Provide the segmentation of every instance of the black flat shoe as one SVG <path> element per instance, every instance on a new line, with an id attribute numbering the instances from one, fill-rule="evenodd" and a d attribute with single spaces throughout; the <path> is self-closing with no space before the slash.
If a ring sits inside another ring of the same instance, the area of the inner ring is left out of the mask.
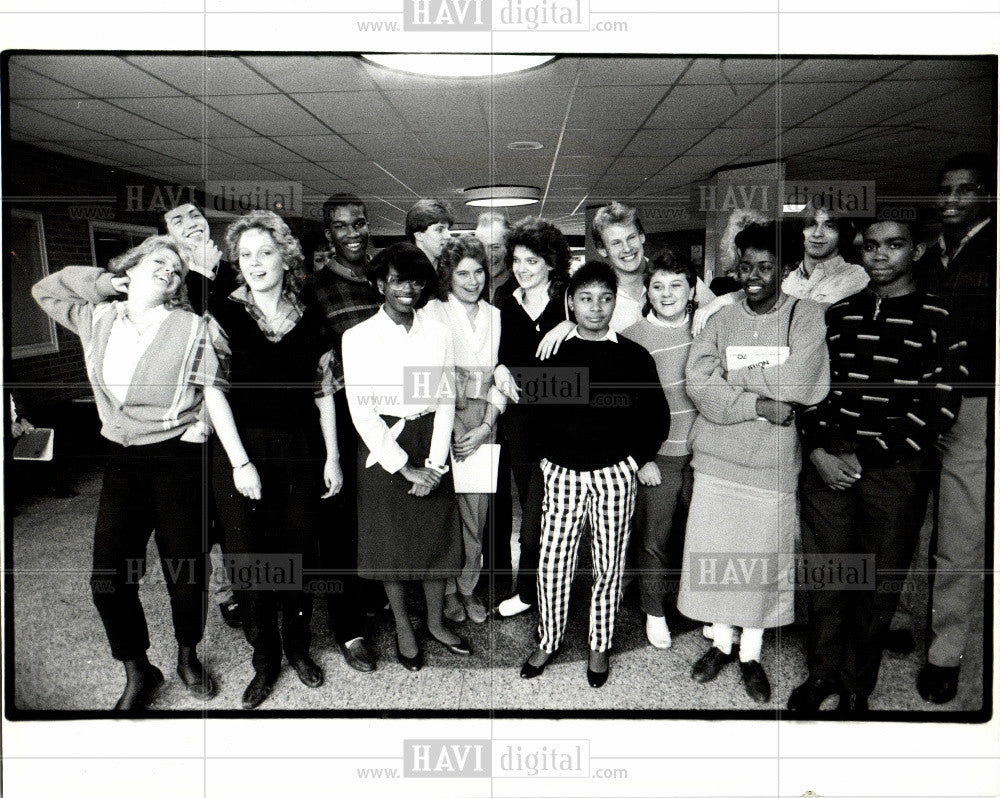
<path id="1" fill-rule="evenodd" d="M 605 671 L 593 671 L 588 664 L 587 671 L 587 681 L 592 688 L 600 688 L 607 682 L 610 671 L 610 663 Z"/>
<path id="2" fill-rule="evenodd" d="M 827 698 L 840 692 L 840 685 L 838 681 L 823 677 L 816 677 L 810 676 L 806 681 L 794 689 L 789 697 L 787 706 L 790 712 L 807 714 L 818 712 L 822 703 Z"/>
<path id="3" fill-rule="evenodd" d="M 188 691 L 195 696 L 203 700 L 209 700 L 215 697 L 217 690 L 215 683 L 212 677 L 199 661 L 195 660 L 187 670 L 178 666 L 177 671 L 178 675 Z"/>
<path id="4" fill-rule="evenodd" d="M 837 714 L 844 719 L 857 719 L 865 716 L 869 713 L 868 697 L 857 693 L 843 691 L 840 696 L 840 701 L 837 710 Z"/>
<path id="5" fill-rule="evenodd" d="M 888 652 L 901 655 L 907 655 L 915 651 L 916 645 L 912 632 L 909 629 L 903 628 L 891 629 L 885 634 L 885 648 Z"/>
<path id="6" fill-rule="evenodd" d="M 428 631 L 430 637 L 445 648 L 452 654 L 462 656 L 471 656 L 472 650 L 468 642 L 459 636 L 459 643 L 448 643 L 439 639 Z"/>
<path id="7" fill-rule="evenodd" d="M 374 655 L 366 644 L 364 638 L 357 638 L 347 643 L 340 643 L 339 647 L 348 666 L 357 671 L 362 672 L 373 672 L 376 668 L 376 661 Z"/>
<path id="8" fill-rule="evenodd" d="M 114 706 L 114 711 L 121 712 L 139 712 L 145 709 L 158 688 L 164 683 L 164 677 L 161 671 L 151 664 L 144 672 L 143 684 L 131 695 L 127 684 L 125 690 Z"/>
<path id="9" fill-rule="evenodd" d="M 715 679 L 724 667 L 735 659 L 735 653 L 726 654 L 713 645 L 708 650 L 693 666 L 691 677 L 695 682 L 706 683 Z"/>
<path id="10" fill-rule="evenodd" d="M 294 669 L 302 683 L 308 687 L 313 688 L 318 688 L 324 683 L 324 676 L 322 671 L 318 665 L 306 654 L 289 660 L 290 665 Z"/>
<path id="11" fill-rule="evenodd" d="M 765 672 L 760 663 L 754 659 L 747 662 L 739 661 L 741 675 L 745 690 L 748 696 L 757 703 L 767 703 L 771 697 L 771 688 Z"/>
<path id="12" fill-rule="evenodd" d="M 946 703 L 954 699 L 957 694 L 960 667 L 941 667 L 928 662 L 921 668 L 916 682 L 918 691 L 922 698 L 927 701 L 939 704 Z"/>
<path id="13" fill-rule="evenodd" d="M 221 617 L 228 626 L 235 629 L 242 627 L 242 618 L 238 602 L 232 601 L 219 603 L 219 609 Z"/>
<path id="14" fill-rule="evenodd" d="M 266 674 L 262 672 L 256 672 L 253 678 L 245 690 L 242 697 L 242 705 L 243 709 L 248 710 L 254 709 L 264 702 L 271 693 L 277 678 L 271 678 Z"/>
<path id="15" fill-rule="evenodd" d="M 417 654 L 412 657 L 405 656 L 400 650 L 398 638 L 396 639 L 396 655 L 399 662 L 406 669 L 413 672 L 419 671 L 423 665 L 423 656 L 418 644 Z"/>
<path id="16" fill-rule="evenodd" d="M 541 665 L 535 665 L 530 662 L 530 655 L 523 665 L 520 671 L 521 678 L 526 679 L 536 678 L 542 674 L 547 666 L 554 660 L 561 649 L 555 649 Z"/>

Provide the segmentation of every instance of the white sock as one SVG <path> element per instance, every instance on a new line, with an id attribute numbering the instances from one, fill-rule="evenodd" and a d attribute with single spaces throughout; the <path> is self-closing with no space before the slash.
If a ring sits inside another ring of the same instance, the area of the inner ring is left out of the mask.
<path id="1" fill-rule="evenodd" d="M 733 643 L 734 628 L 729 625 L 715 622 L 712 626 L 712 638 L 714 642 L 714 646 L 727 655 L 731 654 Z"/>
<path id="2" fill-rule="evenodd" d="M 741 644 L 739 656 L 741 662 L 760 661 L 762 645 L 762 641 L 764 630 L 757 628 L 743 628 L 741 638 Z"/>

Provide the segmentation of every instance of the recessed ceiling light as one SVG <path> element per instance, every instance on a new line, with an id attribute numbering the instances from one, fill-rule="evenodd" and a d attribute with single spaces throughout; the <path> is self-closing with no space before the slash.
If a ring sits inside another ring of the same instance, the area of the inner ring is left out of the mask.
<path id="1" fill-rule="evenodd" d="M 362 54 L 362 58 L 377 65 L 409 73 L 439 77 L 485 77 L 522 71 L 542 65 L 554 59 L 555 55 L 538 55 L 451 54 Z"/>
<path id="2" fill-rule="evenodd" d="M 465 204 L 470 206 L 481 207 L 507 207 L 528 205 L 537 203 L 542 195 L 539 187 L 517 186 L 504 185 L 502 186 L 489 186 L 471 187 L 464 190 Z"/>
<path id="3" fill-rule="evenodd" d="M 514 141 L 507 144 L 507 148 L 510 150 L 519 151 L 523 151 L 543 149 L 543 145 L 539 142 L 535 141 Z"/>

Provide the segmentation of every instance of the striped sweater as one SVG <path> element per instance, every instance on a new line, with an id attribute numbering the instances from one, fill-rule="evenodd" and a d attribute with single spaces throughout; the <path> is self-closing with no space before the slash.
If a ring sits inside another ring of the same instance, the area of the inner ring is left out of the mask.
<path id="1" fill-rule="evenodd" d="M 689 434 L 695 419 L 697 412 L 685 389 L 685 367 L 691 347 L 692 339 L 688 325 L 676 328 L 652 321 L 647 316 L 623 331 L 622 335 L 644 347 L 653 358 L 668 405 L 670 419 L 669 434 L 660 447 L 658 455 L 674 457 L 682 457 L 690 455 Z"/>
<path id="2" fill-rule="evenodd" d="M 833 454 L 855 452 L 863 464 L 892 463 L 931 450 L 938 436 L 952 426 L 961 402 L 960 391 L 955 388 L 968 374 L 964 361 L 968 350 L 943 299 L 927 292 L 915 292 L 899 297 L 884 299 L 867 289 L 831 306 L 826 315 L 828 344 L 831 360 L 832 391 L 826 401 L 804 413 L 801 419 L 806 450 L 822 447 Z"/>
<path id="3" fill-rule="evenodd" d="M 211 324 L 203 318 L 183 309 L 174 309 L 163 322 L 146 352 L 139 359 L 124 403 L 119 401 L 104 382 L 103 371 L 104 356 L 111 330 L 123 307 L 123 302 L 109 301 L 118 294 L 111 285 L 112 274 L 100 268 L 69 266 L 41 280 L 32 289 L 33 296 L 47 314 L 81 338 L 86 366 L 102 424 L 102 436 L 123 446 L 152 444 L 178 437 L 201 418 L 204 385 L 228 388 L 212 342 Z"/>

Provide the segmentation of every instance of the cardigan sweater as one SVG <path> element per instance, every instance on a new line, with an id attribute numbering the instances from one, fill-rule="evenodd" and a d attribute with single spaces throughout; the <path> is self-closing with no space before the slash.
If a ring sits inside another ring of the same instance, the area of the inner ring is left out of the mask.
<path id="1" fill-rule="evenodd" d="M 626 329 L 621 335 L 639 344 L 650 353 L 655 363 L 661 385 L 666 399 L 669 415 L 669 434 L 660 447 L 657 454 L 672 457 L 684 457 L 690 454 L 689 436 L 697 411 L 685 390 L 685 368 L 692 342 L 689 325 L 673 328 L 651 320 L 647 317 Z"/>
<path id="2" fill-rule="evenodd" d="M 104 356 L 111 330 L 125 303 L 109 301 L 118 294 L 111 285 L 112 274 L 100 268 L 69 266 L 43 279 L 32 288 L 33 296 L 46 313 L 79 336 L 83 345 L 86 368 L 102 423 L 102 436 L 123 446 L 154 444 L 178 437 L 201 419 L 203 404 L 203 386 L 213 386 L 225 390 L 229 388 L 215 350 L 221 339 L 215 324 L 186 310 L 174 309 L 163 322 L 148 348 L 138 361 L 124 402 L 120 402 L 109 389 L 103 378 Z"/>
<path id="3" fill-rule="evenodd" d="M 829 389 L 829 365 L 822 312 L 818 304 L 809 300 L 798 300 L 782 295 L 774 310 L 764 314 L 753 313 L 744 300 L 713 315 L 693 343 L 686 368 L 686 390 L 699 412 L 692 429 L 693 469 L 733 482 L 783 493 L 795 492 L 801 461 L 796 426 L 780 427 L 758 417 L 755 402 L 760 397 L 806 406 L 822 401 Z M 787 359 L 779 365 L 729 370 L 726 351 L 731 347 L 788 347 Z"/>

